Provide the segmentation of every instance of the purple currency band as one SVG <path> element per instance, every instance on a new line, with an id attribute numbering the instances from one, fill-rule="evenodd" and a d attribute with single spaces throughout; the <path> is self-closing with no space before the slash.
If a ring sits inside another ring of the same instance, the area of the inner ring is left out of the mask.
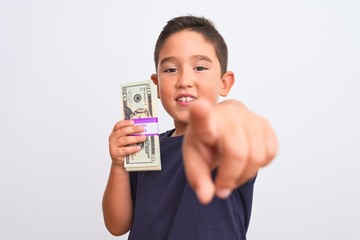
<path id="1" fill-rule="evenodd" d="M 151 136 L 155 136 L 159 135 L 158 124 L 158 118 L 154 117 L 156 118 L 143 118 L 131 119 L 134 121 L 134 125 L 139 126 L 137 125 L 142 125 L 144 128 L 144 132 L 140 133 L 133 134 L 134 136 L 139 135 Z"/>

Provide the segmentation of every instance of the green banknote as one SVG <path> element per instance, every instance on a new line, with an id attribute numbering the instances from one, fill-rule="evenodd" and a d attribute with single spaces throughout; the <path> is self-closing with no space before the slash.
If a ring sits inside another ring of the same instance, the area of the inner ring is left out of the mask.
<path id="1" fill-rule="evenodd" d="M 145 130 L 142 134 L 146 135 L 146 139 L 144 142 L 136 144 L 142 148 L 139 152 L 133 154 L 127 155 L 124 160 L 124 166 L 127 171 L 142 171 L 161 170 L 160 146 L 159 143 L 158 117 L 157 102 L 157 93 L 156 88 L 152 81 L 148 79 L 148 81 L 135 82 L 121 85 L 122 103 L 121 111 L 124 119 L 132 119 L 135 123 L 135 125 L 143 125 Z"/>

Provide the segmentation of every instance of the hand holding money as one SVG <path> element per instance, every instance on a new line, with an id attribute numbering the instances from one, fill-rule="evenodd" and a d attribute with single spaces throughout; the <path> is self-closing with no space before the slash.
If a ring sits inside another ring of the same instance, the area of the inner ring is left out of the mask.
<path id="1" fill-rule="evenodd" d="M 124 160 L 126 155 L 133 154 L 137 152 L 141 149 L 137 144 L 142 142 L 145 140 L 145 136 L 141 135 L 134 135 L 140 133 L 144 131 L 143 126 L 135 126 L 133 120 L 122 120 L 117 122 L 114 127 L 112 132 L 109 138 L 109 148 L 111 157 L 114 164 L 119 166 L 124 167 Z"/>
<path id="2" fill-rule="evenodd" d="M 205 204 L 210 202 L 215 193 L 219 198 L 227 198 L 233 190 L 246 182 L 256 175 L 259 168 L 268 164 L 274 157 L 277 151 L 278 146 L 276 137 L 269 123 L 263 118 L 249 111 L 239 102 L 232 100 L 228 100 L 216 105 L 212 105 L 207 101 L 198 99 L 191 107 L 190 120 L 185 135 L 183 146 L 183 154 L 185 170 L 188 181 L 197 194 L 199 201 Z M 214 182 L 211 180 L 211 171 L 217 168 L 217 175 Z"/>
<path id="3" fill-rule="evenodd" d="M 156 90 L 151 80 L 127 84 L 123 84 L 121 87 L 122 101 L 122 112 L 124 119 L 131 119 L 134 125 L 138 125 L 143 127 L 143 131 L 140 133 L 131 133 L 134 135 L 143 135 L 143 141 L 135 144 L 138 151 L 125 155 L 124 166 L 127 171 L 138 171 L 161 170 L 160 150 L 157 115 L 156 94 Z M 135 147 L 133 143 L 132 147 Z"/>

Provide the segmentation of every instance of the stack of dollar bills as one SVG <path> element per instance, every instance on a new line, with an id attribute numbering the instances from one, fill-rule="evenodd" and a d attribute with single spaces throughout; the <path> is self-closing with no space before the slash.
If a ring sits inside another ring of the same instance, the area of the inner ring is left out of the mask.
<path id="1" fill-rule="evenodd" d="M 125 84 L 121 84 L 122 103 L 121 112 L 123 116 L 123 119 L 132 119 L 135 123 L 135 125 L 143 125 L 145 130 L 142 134 L 146 136 L 146 141 L 137 144 L 142 148 L 139 152 L 132 154 L 126 156 L 124 160 L 124 166 L 127 171 L 144 171 L 161 170 L 160 148 L 159 139 L 157 101 L 157 91 L 155 86 L 151 80 L 144 81 Z"/>

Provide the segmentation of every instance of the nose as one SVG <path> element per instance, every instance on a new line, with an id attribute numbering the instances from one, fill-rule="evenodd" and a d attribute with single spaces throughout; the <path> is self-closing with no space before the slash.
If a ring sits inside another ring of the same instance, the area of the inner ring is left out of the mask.
<path id="1" fill-rule="evenodd" d="M 193 77 L 191 71 L 182 70 L 178 76 L 179 76 L 177 82 L 176 87 L 179 88 L 185 88 L 192 87 L 193 85 Z"/>

